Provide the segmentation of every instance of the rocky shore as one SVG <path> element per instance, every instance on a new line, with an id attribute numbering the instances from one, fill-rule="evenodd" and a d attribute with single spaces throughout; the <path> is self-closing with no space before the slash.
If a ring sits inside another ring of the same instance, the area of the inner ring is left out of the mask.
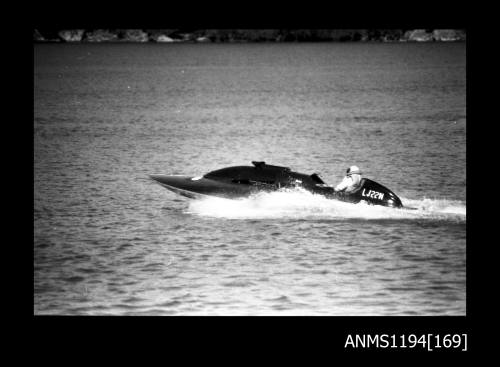
<path id="1" fill-rule="evenodd" d="M 33 29 L 33 42 L 56 42 L 79 43 L 106 42 L 120 42 L 143 43 L 147 42 L 164 43 L 186 42 L 195 43 L 211 43 L 276 42 L 458 42 L 466 40 L 466 31 L 462 29 L 391 29 L 387 30 L 379 29 L 298 29 L 294 30 L 272 29 L 259 29 L 255 30 L 241 29 L 221 29 L 213 30 L 209 29 L 197 30 L 165 29 L 73 29 L 55 30 Z"/>

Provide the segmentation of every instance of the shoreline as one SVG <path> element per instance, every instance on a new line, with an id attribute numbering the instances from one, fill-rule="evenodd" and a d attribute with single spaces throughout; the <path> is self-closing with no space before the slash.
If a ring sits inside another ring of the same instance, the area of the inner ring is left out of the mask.
<path id="1" fill-rule="evenodd" d="M 316 43 L 333 42 L 387 43 L 454 42 L 466 42 L 466 31 L 461 29 L 436 29 L 432 30 L 418 29 L 406 30 L 402 29 L 380 30 L 357 29 L 353 30 L 320 30 L 316 29 L 310 30 L 243 30 L 239 29 L 199 30 L 157 29 L 153 30 L 141 29 L 75 29 L 55 30 L 33 29 L 33 43 L 289 43 L 312 42 Z"/>

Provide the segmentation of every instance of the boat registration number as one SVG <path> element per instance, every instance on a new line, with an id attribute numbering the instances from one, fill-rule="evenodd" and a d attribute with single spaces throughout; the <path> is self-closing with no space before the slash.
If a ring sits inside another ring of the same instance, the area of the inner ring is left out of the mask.
<path id="1" fill-rule="evenodd" d="M 362 196 L 376 199 L 383 200 L 384 194 L 376 191 L 370 190 L 367 192 L 365 192 L 365 189 L 363 189 L 362 194 Z"/>

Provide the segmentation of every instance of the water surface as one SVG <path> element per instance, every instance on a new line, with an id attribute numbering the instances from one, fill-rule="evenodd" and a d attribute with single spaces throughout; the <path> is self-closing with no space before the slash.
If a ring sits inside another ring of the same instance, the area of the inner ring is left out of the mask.
<path id="1" fill-rule="evenodd" d="M 77 44 L 34 44 L 34 314 L 206 315 L 465 315 L 466 291 L 466 103 L 465 44 L 322 44 Z M 250 164 L 253 159 L 286 166 L 302 173 L 318 173 L 330 185 L 340 181 L 347 167 L 356 163 L 367 176 L 393 189 L 407 205 L 419 208 L 413 212 L 336 202 L 299 191 L 264 194 L 235 201 L 212 198 L 192 201 L 176 195 L 145 179 L 151 173 L 199 175 L 225 166 Z"/>

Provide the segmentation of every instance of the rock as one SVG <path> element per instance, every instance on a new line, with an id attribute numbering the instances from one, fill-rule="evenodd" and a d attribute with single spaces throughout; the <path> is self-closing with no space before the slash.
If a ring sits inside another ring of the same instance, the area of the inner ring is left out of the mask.
<path id="1" fill-rule="evenodd" d="M 426 30 L 420 29 L 416 29 L 418 30 L 413 30 L 405 32 L 404 36 L 403 34 L 403 39 L 408 40 L 406 41 L 421 42 L 426 42 L 433 41 L 433 34 L 431 33 L 426 32 Z"/>
<path id="2" fill-rule="evenodd" d="M 174 39 L 171 38 L 165 35 L 158 35 L 155 40 L 154 38 L 153 40 L 160 43 L 168 43 L 175 42 Z"/>
<path id="3" fill-rule="evenodd" d="M 401 30 L 384 30 L 386 31 L 382 32 L 381 41 L 384 42 L 397 42 L 402 38 L 403 34 Z"/>
<path id="4" fill-rule="evenodd" d="M 59 37 L 66 42 L 79 42 L 81 41 L 84 34 L 84 30 L 62 30 L 58 32 Z"/>
<path id="5" fill-rule="evenodd" d="M 118 38 L 117 34 L 108 30 L 103 30 L 99 29 L 86 33 L 85 36 L 84 41 L 89 42 L 105 42 L 116 41 L 119 39 Z"/>
<path id="6" fill-rule="evenodd" d="M 170 35 L 171 34 L 177 30 L 175 29 L 145 29 L 144 31 L 148 34 L 150 42 L 151 41 L 158 42 L 158 38 L 162 37 L 162 36 L 171 38 Z"/>
<path id="7" fill-rule="evenodd" d="M 33 41 L 40 42 L 46 41 L 45 40 L 45 39 L 41 33 L 36 29 L 34 29 L 33 36 Z"/>
<path id="8" fill-rule="evenodd" d="M 122 39 L 121 40 L 125 42 L 148 42 L 149 40 L 148 34 L 139 29 L 126 29 L 122 35 Z"/>
<path id="9" fill-rule="evenodd" d="M 34 38 L 41 42 L 59 42 L 62 40 L 61 39 L 58 34 L 58 30 L 52 29 L 38 29 L 34 31 Z"/>
<path id="10" fill-rule="evenodd" d="M 175 33 L 170 36 L 173 37 L 174 41 L 181 42 L 187 42 L 194 41 L 195 39 L 194 35 L 191 33 Z"/>
<path id="11" fill-rule="evenodd" d="M 433 38 L 435 41 L 450 42 L 457 41 L 461 41 L 465 40 L 465 35 L 462 31 L 450 29 L 442 29 L 440 30 L 434 30 L 432 36 L 433 34 Z"/>

